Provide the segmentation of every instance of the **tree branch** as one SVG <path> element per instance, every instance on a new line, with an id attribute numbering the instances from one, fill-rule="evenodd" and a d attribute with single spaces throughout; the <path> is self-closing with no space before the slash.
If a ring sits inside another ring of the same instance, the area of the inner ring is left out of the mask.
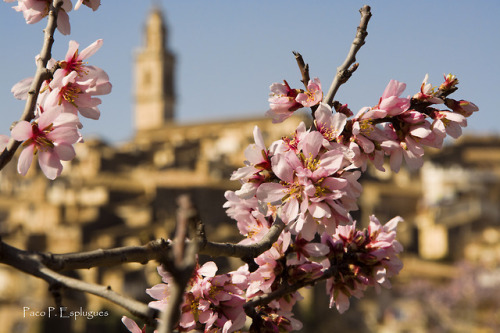
<path id="1" fill-rule="evenodd" d="M 298 290 L 306 286 L 310 286 L 314 285 L 319 282 L 325 280 L 334 276 L 338 271 L 336 267 L 333 266 L 328 269 L 324 271 L 323 275 L 316 279 L 296 282 L 291 285 L 287 283 L 283 285 L 278 289 L 268 294 L 257 296 L 248 301 L 247 302 L 244 307 L 246 312 L 250 311 L 252 313 L 251 309 L 254 309 L 256 306 L 268 304 L 273 300 L 278 299 Z"/>
<path id="2" fill-rule="evenodd" d="M 67 288 L 95 295 L 103 298 L 120 306 L 128 311 L 133 315 L 138 317 L 149 325 L 156 325 L 155 320 L 158 314 L 158 311 L 149 307 L 145 304 L 120 294 L 112 290 L 110 286 L 106 286 L 94 284 L 65 276 L 51 270 L 45 267 L 40 267 L 38 276 L 46 281 L 51 285 L 55 284 L 59 284 Z"/>
<path id="3" fill-rule="evenodd" d="M 62 271 L 78 269 L 86 269 L 94 267 L 110 266 L 133 262 L 144 264 L 152 260 L 161 260 L 163 255 L 169 253 L 172 249 L 174 241 L 160 239 L 152 241 L 145 245 L 139 246 L 131 246 L 108 249 L 100 249 L 91 251 L 65 254 L 37 253 L 42 263 L 49 268 L 55 271 Z M 278 216 L 268 232 L 261 241 L 248 245 L 212 242 L 202 239 L 199 245 L 199 249 L 198 253 L 214 257 L 227 256 L 240 258 L 244 260 L 252 259 L 269 249 L 278 238 L 285 225 Z"/>
<path id="4" fill-rule="evenodd" d="M 360 9 L 361 17 L 360 23 L 357 29 L 357 32 L 352 44 L 349 52 L 343 64 L 337 68 L 337 72 L 333 80 L 328 92 L 325 96 L 323 102 L 331 106 L 332 106 L 334 97 L 340 86 L 346 82 L 359 65 L 355 63 L 357 53 L 364 44 L 366 36 L 368 35 L 367 28 L 368 23 L 372 15 L 370 6 L 366 5 Z"/>
<path id="5" fill-rule="evenodd" d="M 54 40 L 53 36 L 57 25 L 57 20 L 58 12 L 64 2 L 61 0 L 54 0 L 49 9 L 47 24 L 46 28 L 44 30 L 44 40 L 40 54 L 36 61 L 37 67 L 34 78 L 29 89 L 24 109 L 19 121 L 26 121 L 30 122 L 34 117 L 37 98 L 43 81 L 50 78 L 50 71 L 45 67 L 51 58 L 51 51 Z M 0 155 L 0 170 L 2 170 L 5 166 L 11 160 L 21 143 L 11 138 L 3 152 Z"/>
<path id="6" fill-rule="evenodd" d="M 294 51 L 291 53 L 293 53 L 297 62 L 300 71 L 302 76 L 302 80 L 301 81 L 306 89 L 310 79 L 309 70 L 309 65 L 305 63 L 302 56 L 299 52 Z"/>
<path id="7" fill-rule="evenodd" d="M 157 312 L 144 304 L 116 293 L 108 287 L 92 284 L 62 275 L 55 271 L 60 271 L 114 265 L 129 262 L 138 262 L 144 264 L 151 260 L 158 260 L 174 276 L 179 276 L 172 288 L 171 298 L 177 300 L 172 303 L 171 309 L 176 309 L 182 304 L 183 292 L 195 266 L 194 259 L 196 253 L 214 256 L 227 256 L 236 257 L 246 260 L 251 260 L 270 248 L 277 239 L 286 225 L 278 216 L 269 231 L 260 242 L 248 245 L 208 242 L 204 239 L 204 234 L 199 225 L 197 236 L 191 240 L 182 242 L 178 237 L 174 241 L 156 240 L 142 246 L 123 247 L 105 250 L 98 250 L 78 253 L 58 254 L 31 252 L 18 249 L 0 241 L 0 263 L 6 264 L 26 273 L 45 280 L 49 284 L 57 301 L 57 291 L 61 286 L 93 294 L 104 298 L 124 308 L 145 322 L 149 325 L 156 325 L 155 319 Z M 176 243 L 184 243 L 185 249 L 177 250 L 175 255 L 184 254 L 184 261 L 174 260 L 172 246 Z M 159 332 L 170 332 L 172 323 L 178 322 L 178 316 L 172 315 L 172 310 L 162 315 L 168 319 L 169 328 Z M 181 266 L 175 266 L 174 261 L 180 262 Z M 179 230 L 179 234 L 185 233 Z"/>
<path id="8" fill-rule="evenodd" d="M 253 244 L 246 245 L 226 243 L 207 242 L 200 250 L 199 254 L 204 254 L 216 257 L 219 256 L 238 257 L 246 261 L 250 259 L 252 260 L 270 248 L 274 242 L 276 242 L 279 236 L 285 227 L 284 222 L 278 217 L 276 217 L 275 221 L 268 232 L 260 241 Z"/>
<path id="9" fill-rule="evenodd" d="M 158 333 L 172 333 L 180 319 L 181 313 L 181 307 L 184 301 L 184 292 L 190 280 L 196 266 L 198 249 L 201 242 L 199 235 L 195 232 L 199 219 L 198 214 L 189 196 L 183 194 L 178 200 L 179 208 L 177 212 L 177 219 L 176 232 L 173 249 L 170 256 L 164 255 L 159 262 L 170 272 L 172 279 L 169 284 L 169 301 L 166 308 L 161 315 L 160 325 L 158 329 Z M 188 243 L 184 240 L 191 234 L 192 241 Z"/>
<path id="10" fill-rule="evenodd" d="M 124 308 L 150 325 L 155 325 L 155 318 L 157 315 L 157 311 L 140 302 L 128 297 L 119 294 L 115 292 L 109 287 L 85 282 L 74 278 L 68 277 L 54 271 L 43 265 L 38 254 L 18 249 L 1 242 L 0 245 L 0 262 L 4 263 L 30 275 L 37 277 L 46 281 L 49 285 L 50 290 L 58 289 L 63 287 L 89 293 L 106 299 Z"/>
<path id="11" fill-rule="evenodd" d="M 162 239 L 152 241 L 145 245 L 139 246 L 134 246 L 120 247 L 109 249 L 100 249 L 91 251 L 62 254 L 40 253 L 39 254 L 44 265 L 55 271 L 64 271 L 78 269 L 86 269 L 96 267 L 110 266 L 133 262 L 144 264 L 152 260 L 159 260 L 162 254 L 171 250 L 172 242 Z"/>

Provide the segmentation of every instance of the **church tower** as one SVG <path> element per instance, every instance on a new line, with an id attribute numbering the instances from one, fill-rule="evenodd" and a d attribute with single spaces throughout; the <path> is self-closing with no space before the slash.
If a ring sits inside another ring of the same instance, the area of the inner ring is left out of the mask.
<path id="1" fill-rule="evenodd" d="M 134 89 L 135 97 L 135 124 L 136 132 L 143 132 L 160 128 L 174 121 L 175 94 L 174 87 L 174 72 L 175 58 L 173 54 L 167 50 L 167 29 L 165 25 L 161 10 L 155 7 L 151 12 L 147 20 L 144 30 L 144 47 L 135 55 L 135 85 Z"/>

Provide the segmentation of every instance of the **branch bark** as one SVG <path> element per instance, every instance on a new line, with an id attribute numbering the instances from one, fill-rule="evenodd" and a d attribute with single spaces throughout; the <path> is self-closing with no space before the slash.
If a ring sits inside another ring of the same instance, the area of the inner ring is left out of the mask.
<path id="1" fill-rule="evenodd" d="M 247 302 L 244 307 L 247 313 L 253 311 L 251 310 L 257 306 L 267 304 L 273 300 L 281 298 L 304 287 L 314 285 L 319 282 L 325 280 L 334 276 L 337 272 L 337 268 L 333 266 L 328 269 L 324 271 L 323 275 L 316 279 L 305 281 L 298 282 L 291 285 L 290 284 L 286 284 L 282 286 L 278 289 L 268 294 L 257 296 L 248 301 Z"/>
<path id="2" fill-rule="evenodd" d="M 156 325 L 155 319 L 157 312 L 146 305 L 112 291 L 110 287 L 93 284 L 65 276 L 56 271 L 61 271 L 115 265 L 130 262 L 138 262 L 144 264 L 151 260 L 156 260 L 165 265 L 168 271 L 178 275 L 173 291 L 177 290 L 177 301 L 172 303 L 171 309 L 177 309 L 182 301 L 183 291 L 192 273 L 196 253 L 214 256 L 228 256 L 241 258 L 246 261 L 251 260 L 270 248 L 277 240 L 286 225 L 278 216 L 266 236 L 260 241 L 254 244 L 248 245 L 208 242 L 201 238 L 205 235 L 201 233 L 191 240 L 182 242 L 179 235 L 185 235 L 186 227 L 179 228 L 179 234 L 174 241 L 156 240 L 142 246 L 123 247 L 104 250 L 97 250 L 79 253 L 55 254 L 35 252 L 30 252 L 16 248 L 0 241 L 0 262 L 13 267 L 21 271 L 47 281 L 52 289 L 63 287 L 90 293 L 104 298 L 124 308 L 134 315 L 138 317 L 149 325 Z M 176 323 L 176 316 L 172 314 L 174 310 L 169 310 L 168 314 L 163 314 L 164 318 L 169 318 L 167 328 L 162 328 L 163 332 L 170 332 L 172 323 Z M 176 251 L 175 256 L 183 255 L 184 259 L 175 259 L 172 248 L 174 243 L 184 243 L 184 248 Z"/>
<path id="3" fill-rule="evenodd" d="M 226 243 L 207 242 L 200 250 L 200 254 L 205 254 L 216 257 L 219 256 L 224 256 L 241 258 L 245 261 L 252 260 L 270 248 L 274 242 L 276 242 L 279 236 L 285 227 L 284 222 L 277 216 L 268 233 L 258 242 L 250 245 L 245 245 Z"/>
<path id="4" fill-rule="evenodd" d="M 181 307 L 184 301 L 184 292 L 188 284 L 196 266 L 198 249 L 202 240 L 196 232 L 199 219 L 197 210 L 195 209 L 189 196 L 185 195 L 178 198 L 179 207 L 177 213 L 177 223 L 173 249 L 171 256 L 162 256 L 160 263 L 170 272 L 172 279 L 169 285 L 169 301 L 166 308 L 161 315 L 160 325 L 158 329 L 158 333 L 172 333 L 180 319 L 181 313 Z M 191 235 L 192 241 L 188 243 L 184 240 Z"/>
<path id="5" fill-rule="evenodd" d="M 359 65 L 356 63 L 356 54 L 364 44 L 366 36 L 368 35 L 367 30 L 368 23 L 372 15 L 370 6 L 366 5 L 360 9 L 361 17 L 360 23 L 357 29 L 356 35 L 352 43 L 348 54 L 342 65 L 337 68 L 337 71 L 328 92 L 323 98 L 323 102 L 331 106 L 332 106 L 334 97 L 340 86 L 346 82 Z"/>
<path id="6" fill-rule="evenodd" d="M 155 318 L 157 315 L 157 311 L 138 301 L 115 292 L 108 286 L 99 285 L 86 282 L 73 278 L 65 276 L 50 269 L 43 264 L 39 254 L 33 253 L 15 248 L 2 242 L 0 245 L 0 262 L 13 267 L 20 271 L 44 280 L 48 283 L 51 290 L 63 287 L 89 293 L 106 299 L 122 307 L 151 325 L 155 325 Z"/>
<path id="7" fill-rule="evenodd" d="M 135 246 L 121 247 L 109 249 L 100 249 L 91 251 L 83 252 L 62 254 L 38 253 L 41 262 L 49 268 L 55 271 L 62 271 L 80 269 L 86 269 L 94 267 L 110 266 L 133 262 L 144 264 L 152 260 L 161 260 L 163 255 L 168 254 L 172 249 L 174 241 L 160 239 L 152 241 L 145 245 L 139 246 Z M 245 245 L 204 241 L 200 242 L 198 253 L 215 257 L 226 256 L 240 258 L 246 261 L 256 257 L 271 247 L 278 238 L 285 225 L 281 219 L 277 218 L 271 227 L 267 235 L 259 242 L 249 245 Z M 192 241 L 185 241 L 188 243 Z"/>
<path id="8" fill-rule="evenodd" d="M 299 52 L 293 51 L 293 53 L 295 57 L 297 63 L 302 76 L 302 80 L 301 81 L 306 89 L 310 79 L 309 70 L 309 65 L 305 63 L 302 56 Z"/>

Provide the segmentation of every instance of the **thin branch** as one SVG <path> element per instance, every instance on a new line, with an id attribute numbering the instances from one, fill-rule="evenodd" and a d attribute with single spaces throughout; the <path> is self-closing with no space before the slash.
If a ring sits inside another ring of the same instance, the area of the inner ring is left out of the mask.
<path id="1" fill-rule="evenodd" d="M 85 269 L 96 267 L 110 266 L 133 262 L 144 264 L 152 260 L 161 260 L 162 256 L 172 251 L 173 241 L 160 239 L 152 241 L 145 245 L 139 246 L 131 246 L 108 249 L 101 249 L 83 252 L 62 254 L 40 253 L 37 254 L 44 265 L 55 271 L 62 271 L 78 269 Z M 269 231 L 260 241 L 253 244 L 246 245 L 227 243 L 210 242 L 202 239 L 199 245 L 199 254 L 208 255 L 214 257 L 219 257 L 223 256 L 240 258 L 244 260 L 253 259 L 270 248 L 278 238 L 285 225 L 278 216 Z"/>
<path id="2" fill-rule="evenodd" d="M 150 325 L 155 325 L 154 320 L 156 313 L 146 305 L 116 293 L 108 287 L 87 283 L 79 280 L 67 277 L 56 272 L 66 270 L 106 266 L 128 262 L 138 262 L 144 264 L 151 260 L 157 260 L 161 263 L 174 263 L 171 259 L 165 259 L 172 255 L 172 246 L 174 242 L 162 240 L 155 240 L 143 246 L 117 248 L 106 250 L 98 250 L 80 253 L 58 254 L 48 254 L 21 250 L 0 241 L 0 262 L 11 266 L 26 273 L 46 280 L 54 291 L 62 286 L 89 293 L 105 298 L 121 306 Z M 182 276 L 176 286 L 178 292 L 177 297 L 182 300 L 183 291 L 191 275 L 195 264 L 194 260 L 196 253 L 214 256 L 227 256 L 238 257 L 244 260 L 251 260 L 270 248 L 278 238 L 285 225 L 281 218 L 277 218 L 262 240 L 254 244 L 246 245 L 224 243 L 204 242 L 204 234 L 199 224 L 197 235 L 194 239 L 185 242 L 186 249 L 184 253 L 184 258 L 182 267 L 172 268 L 171 264 L 166 265 L 169 272 Z M 177 322 L 174 315 L 169 323 Z"/>
<path id="3" fill-rule="evenodd" d="M 51 58 L 51 51 L 54 40 L 53 36 L 57 25 L 57 20 L 58 12 L 63 3 L 63 0 L 54 0 L 49 9 L 47 24 L 46 28 L 44 30 L 44 40 L 41 51 L 37 60 L 37 67 L 34 78 L 29 89 L 24 109 L 19 121 L 26 121 L 30 122 L 34 117 L 37 98 L 44 80 L 50 78 L 50 71 L 45 67 Z M 0 170 L 4 168 L 7 163 L 11 160 L 21 143 L 13 139 L 10 139 L 5 149 L 0 155 Z"/>
<path id="4" fill-rule="evenodd" d="M 173 332 L 176 324 L 179 320 L 181 312 L 180 308 L 183 302 L 184 290 L 187 285 L 182 284 L 181 286 L 174 278 L 168 283 L 169 289 L 169 302 L 168 302 L 165 310 L 161 312 L 160 323 L 158 329 L 158 333 L 169 333 Z"/>
<path id="5" fill-rule="evenodd" d="M 306 89 L 310 79 L 309 70 L 309 65 L 305 63 L 302 56 L 299 52 L 293 51 L 293 53 L 297 62 L 300 71 L 302 76 L 302 80 L 301 81 L 305 87 Z"/>
<path id="6" fill-rule="evenodd" d="M 86 282 L 73 278 L 65 276 L 50 269 L 42 264 L 39 255 L 18 249 L 1 242 L 0 245 L 0 262 L 13 267 L 20 271 L 44 280 L 49 284 L 49 290 L 55 290 L 63 287 L 89 293 L 106 299 L 122 307 L 151 325 L 155 325 L 155 319 L 157 311 L 140 302 L 128 297 L 119 294 L 115 292 L 109 287 Z"/>
<path id="7" fill-rule="evenodd" d="M 340 86 L 346 82 L 357 68 L 359 64 L 356 64 L 356 54 L 364 44 L 366 36 L 368 35 L 367 28 L 368 23 L 372 15 L 370 10 L 370 6 L 366 5 L 360 9 L 361 17 L 360 23 L 357 29 L 357 32 L 352 44 L 349 52 L 343 64 L 337 68 L 337 72 L 333 80 L 328 92 L 324 97 L 323 102 L 331 106 L 333 102 L 334 97 Z"/>
<path id="8" fill-rule="evenodd" d="M 328 269 L 324 271 L 323 275 L 317 278 L 312 280 L 302 281 L 297 282 L 291 285 L 287 283 L 276 290 L 270 293 L 263 295 L 254 297 L 246 303 L 244 307 L 246 312 L 250 311 L 256 307 L 256 306 L 268 304 L 273 300 L 278 299 L 298 290 L 304 287 L 314 285 L 319 282 L 325 280 L 334 276 L 338 271 L 336 267 L 333 266 Z"/>
<path id="9" fill-rule="evenodd" d="M 93 294 L 104 298 L 124 308 L 150 325 L 156 326 L 155 319 L 158 313 L 144 304 L 116 293 L 108 287 L 92 284 L 62 275 L 55 271 L 102 266 L 108 266 L 128 262 L 139 262 L 144 264 L 151 260 L 156 259 L 172 274 L 174 280 L 170 284 L 170 301 L 166 311 L 161 313 L 163 326 L 159 328 L 160 333 L 171 332 L 180 315 L 180 307 L 183 301 L 183 294 L 195 266 L 197 253 L 215 256 L 227 256 L 238 257 L 246 261 L 250 261 L 271 247 L 277 240 L 285 225 L 283 221 L 278 217 L 262 240 L 254 244 L 248 245 L 206 242 L 203 225 L 192 211 L 178 214 L 178 221 L 180 225 L 174 242 L 162 240 L 153 241 L 144 246 L 115 248 L 107 250 L 98 250 L 80 253 L 58 254 L 50 254 L 24 251 L 11 246 L 0 241 L 0 262 L 11 266 L 28 274 L 41 278 L 48 282 L 57 302 L 57 295 L 61 286 Z M 195 235 L 191 240 L 182 241 L 182 235 L 186 236 L 186 225 L 189 221 L 193 224 L 198 224 L 190 230 L 196 229 Z M 182 249 L 171 250 L 178 243 L 182 243 Z M 175 258 L 182 254 L 184 259 Z M 193 208 L 188 205 L 183 208 L 188 209 Z"/>
<path id="10" fill-rule="evenodd" d="M 109 249 L 101 249 L 83 252 L 62 254 L 40 253 L 41 259 L 44 265 L 55 271 L 64 271 L 78 269 L 86 269 L 96 267 L 110 266 L 134 262 L 144 264 L 152 260 L 159 260 L 162 254 L 171 250 L 172 242 L 161 239 L 152 241 L 145 245 L 139 246 L 134 246 L 120 247 Z"/>
<path id="11" fill-rule="evenodd" d="M 172 256 L 162 256 L 160 263 L 168 270 L 172 277 L 169 283 L 169 301 L 165 309 L 161 315 L 160 325 L 158 329 L 158 333 L 171 333 L 180 319 L 181 313 L 181 307 L 184 301 L 184 292 L 190 280 L 196 265 L 196 258 L 201 240 L 195 232 L 195 227 L 199 222 L 198 214 L 189 196 L 184 195 L 178 198 L 179 207 L 177 211 L 177 219 L 176 232 L 172 254 Z M 189 234 L 195 237 L 188 243 L 184 241 Z"/>
<path id="12" fill-rule="evenodd" d="M 278 217 L 276 217 L 275 221 L 268 232 L 260 241 L 253 244 L 246 245 L 226 243 L 207 242 L 205 246 L 200 249 L 200 254 L 205 254 L 216 257 L 219 256 L 238 257 L 246 261 L 250 258 L 252 260 L 270 248 L 274 242 L 276 242 L 279 236 L 285 227 L 284 222 Z"/>
<path id="13" fill-rule="evenodd" d="M 59 284 L 67 288 L 84 292 L 98 296 L 116 304 L 127 310 L 133 315 L 138 317 L 149 325 L 156 325 L 155 320 L 158 314 L 157 310 L 149 307 L 145 304 L 120 294 L 112 290 L 110 286 L 99 285 L 90 283 L 62 275 L 45 267 L 40 267 L 38 276 L 46 281 L 50 284 Z"/>

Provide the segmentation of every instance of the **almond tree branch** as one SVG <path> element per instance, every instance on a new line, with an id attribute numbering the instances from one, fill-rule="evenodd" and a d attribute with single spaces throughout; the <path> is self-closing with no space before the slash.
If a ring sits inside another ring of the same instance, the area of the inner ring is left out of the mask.
<path id="1" fill-rule="evenodd" d="M 51 58 L 51 51 L 54 40 L 53 36 L 57 25 L 57 20 L 58 12 L 64 2 L 61 0 L 55 0 L 50 4 L 47 23 L 47 25 L 44 31 L 44 40 L 40 54 L 36 61 L 37 67 L 34 78 L 29 89 L 24 109 L 19 121 L 26 121 L 30 122 L 34 117 L 37 98 L 43 81 L 51 77 L 50 71 L 45 67 Z M 7 163 L 11 160 L 21 143 L 13 139 L 10 139 L 5 149 L 0 155 L 0 170 L 4 168 Z"/>
<path id="2" fill-rule="evenodd" d="M 160 325 L 158 329 L 158 333 L 171 333 L 179 321 L 181 314 L 181 307 L 184 301 L 184 292 L 190 280 L 196 265 L 197 259 L 196 255 L 198 251 L 201 240 L 195 232 L 196 226 L 199 220 L 198 214 L 189 196 L 184 195 L 178 198 L 179 207 L 177 213 L 177 218 L 176 233 L 174 241 L 173 251 L 169 254 L 173 256 L 162 256 L 160 263 L 170 272 L 172 279 L 169 284 L 169 301 L 165 310 L 161 315 Z M 194 235 L 191 242 L 186 243 L 185 240 L 189 234 Z"/>
<path id="3" fill-rule="evenodd" d="M 204 254 L 216 257 L 219 256 L 235 257 L 243 259 L 245 261 L 252 260 L 270 248 L 271 248 L 272 244 L 277 241 L 279 236 L 285 227 L 284 222 L 278 217 L 276 217 L 275 221 L 267 233 L 260 241 L 253 244 L 246 245 L 226 243 L 207 242 L 200 250 L 199 254 Z"/>
<path id="4" fill-rule="evenodd" d="M 299 52 L 293 51 L 293 53 L 297 62 L 300 71 L 302 76 L 302 80 L 301 81 L 306 89 L 310 79 L 309 70 L 309 65 L 305 63 L 302 56 Z"/>
<path id="5" fill-rule="evenodd" d="M 172 251 L 172 247 L 175 242 L 168 240 L 158 239 L 160 240 L 154 240 L 145 245 L 139 246 L 131 246 L 108 249 L 101 249 L 83 252 L 62 254 L 38 253 L 41 262 L 49 268 L 55 271 L 60 271 L 117 265 L 130 262 L 134 262 L 145 264 L 152 260 L 161 260 L 162 256 Z M 216 257 L 224 256 L 241 258 L 245 261 L 256 257 L 271 247 L 278 238 L 285 225 L 278 216 L 268 232 L 261 241 L 248 245 L 212 242 L 202 239 L 199 245 L 199 249 L 198 253 Z"/>
<path id="6" fill-rule="evenodd" d="M 359 64 L 355 63 L 357 53 L 364 44 L 366 36 L 368 35 L 367 28 L 368 23 L 372 15 L 370 6 L 366 5 L 360 9 L 361 17 L 360 23 L 357 29 L 357 32 L 352 44 L 349 52 L 343 64 L 337 68 L 337 71 L 328 92 L 323 98 L 323 102 L 331 106 L 332 106 L 334 97 L 340 86 L 346 82 L 357 68 Z"/>
<path id="7" fill-rule="evenodd" d="M 255 297 L 248 301 L 244 306 L 246 313 L 252 313 L 252 311 L 256 306 L 268 304 L 273 300 L 283 297 L 300 289 L 306 286 L 310 286 L 314 285 L 319 282 L 327 279 L 332 277 L 337 274 L 338 270 L 335 266 L 331 266 L 330 268 L 324 271 L 323 275 L 315 279 L 311 280 L 295 282 L 296 283 L 282 285 L 279 289 L 267 294 Z"/>
<path id="8" fill-rule="evenodd" d="M 145 245 L 139 246 L 134 246 L 120 247 L 109 249 L 101 249 L 83 252 L 62 254 L 40 253 L 39 254 L 44 265 L 55 271 L 64 271 L 78 269 L 86 269 L 94 267 L 110 266 L 133 262 L 145 264 L 151 260 L 159 260 L 163 252 L 169 252 L 172 246 L 172 242 L 161 239 L 152 241 Z"/>
<path id="9" fill-rule="evenodd" d="M 157 311 L 140 302 L 128 297 L 119 294 L 113 291 L 109 286 L 105 286 L 89 283 L 73 278 L 65 276 L 50 269 L 42 264 L 40 256 L 36 253 L 21 250 L 0 242 L 0 262 L 8 265 L 28 274 L 44 280 L 49 284 L 51 290 L 63 287 L 89 293 L 106 299 L 124 308 L 150 325 L 155 325 L 155 318 L 157 315 Z"/>
<path id="10" fill-rule="evenodd" d="M 110 286 L 98 285 L 65 276 L 51 270 L 45 267 L 40 267 L 39 271 L 40 273 L 39 277 L 45 280 L 50 284 L 59 284 L 67 288 L 95 295 L 103 298 L 120 306 L 128 311 L 133 315 L 138 317 L 149 325 L 156 325 L 155 319 L 158 314 L 157 310 L 149 307 L 145 304 L 120 294 L 112 290 Z"/>
<path id="11" fill-rule="evenodd" d="M 25 251 L 14 247 L 0 241 L 0 263 L 6 264 L 26 273 L 47 281 L 57 301 L 58 290 L 61 286 L 93 294 L 109 300 L 126 309 L 149 325 L 156 325 L 155 319 L 157 312 L 144 304 L 116 293 L 108 287 L 92 284 L 62 275 L 55 271 L 60 271 L 114 265 L 130 262 L 138 262 L 144 264 L 151 260 L 158 260 L 171 273 L 178 274 L 179 278 L 171 296 L 177 295 L 172 309 L 176 309 L 181 304 L 184 290 L 193 270 L 195 254 L 198 253 L 213 256 L 229 256 L 241 258 L 245 260 L 251 260 L 270 248 L 277 239 L 286 225 L 278 216 L 269 231 L 262 240 L 254 244 L 248 245 L 209 242 L 204 239 L 203 226 L 198 225 L 197 236 L 190 240 L 182 242 L 179 238 L 173 241 L 155 240 L 143 246 L 122 247 L 105 250 L 97 250 L 79 253 L 55 254 Z M 175 268 L 172 248 L 174 243 L 184 243 L 184 249 L 178 253 L 185 254 L 180 266 Z M 164 314 L 165 318 L 169 318 L 169 330 L 178 321 L 178 317 L 170 314 Z"/>

